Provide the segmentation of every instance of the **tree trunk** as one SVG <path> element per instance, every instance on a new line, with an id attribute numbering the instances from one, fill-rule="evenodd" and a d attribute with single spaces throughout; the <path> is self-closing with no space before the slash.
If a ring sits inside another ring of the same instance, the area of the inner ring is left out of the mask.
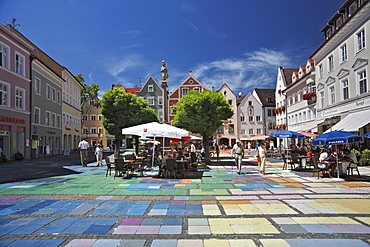
<path id="1" fill-rule="evenodd" d="M 209 147 L 209 139 L 208 135 L 204 136 L 203 137 L 203 142 L 205 153 L 205 163 L 207 164 L 211 164 L 210 156 Z"/>
<path id="2" fill-rule="evenodd" d="M 123 138 L 119 138 L 115 137 L 115 142 L 114 140 L 115 147 L 114 154 L 114 158 L 117 159 L 121 158 L 120 155 L 120 150 L 122 139 Z"/>

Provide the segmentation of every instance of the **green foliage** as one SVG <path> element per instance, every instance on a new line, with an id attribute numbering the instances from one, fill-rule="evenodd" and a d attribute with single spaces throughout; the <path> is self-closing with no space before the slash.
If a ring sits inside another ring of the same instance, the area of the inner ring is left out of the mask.
<path id="1" fill-rule="evenodd" d="M 210 136 L 222 125 L 222 121 L 227 119 L 233 116 L 233 111 L 223 95 L 219 92 L 207 90 L 200 92 L 193 90 L 191 90 L 188 94 L 181 99 L 173 109 L 175 116 L 173 121 L 173 125 L 183 128 L 194 133 L 198 133 L 204 136 Z"/>
<path id="2" fill-rule="evenodd" d="M 102 121 L 104 127 L 110 134 L 115 135 L 116 139 L 120 140 L 123 138 L 121 130 L 124 128 L 129 127 L 136 125 L 155 121 L 158 122 L 160 121 L 154 111 L 147 105 L 148 103 L 143 99 L 139 98 L 135 95 L 128 93 L 124 93 L 123 89 L 119 88 L 115 88 L 104 93 L 100 102 L 101 112 L 103 116 Z"/>
<path id="3" fill-rule="evenodd" d="M 93 107 L 99 107 L 100 105 L 98 94 L 100 88 L 98 84 L 94 84 L 89 85 L 85 82 L 84 84 L 85 80 L 82 74 L 77 74 L 74 76 L 84 87 L 81 91 L 81 113 L 82 115 L 86 115 L 90 114 Z M 94 101 L 94 105 L 86 104 L 85 103 L 90 101 Z"/>
<path id="4" fill-rule="evenodd" d="M 361 154 L 361 159 L 360 157 L 359 163 L 362 165 L 370 165 L 370 150 L 368 149 L 364 149 Z"/>
<path id="5" fill-rule="evenodd" d="M 185 129 L 194 133 L 198 133 L 203 136 L 203 144 L 205 148 L 205 163 L 210 164 L 209 147 L 209 136 L 213 135 L 216 130 L 222 125 L 222 121 L 227 119 L 233 116 L 233 111 L 223 95 L 219 92 L 206 90 L 201 92 L 191 90 L 188 95 L 184 96 L 173 109 L 174 116 L 173 125 Z"/>

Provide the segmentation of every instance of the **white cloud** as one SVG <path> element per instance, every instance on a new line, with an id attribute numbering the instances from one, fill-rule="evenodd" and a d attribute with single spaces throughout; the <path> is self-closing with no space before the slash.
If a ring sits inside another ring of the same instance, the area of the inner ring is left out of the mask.
<path id="1" fill-rule="evenodd" d="M 217 91 L 225 82 L 233 91 L 237 92 L 241 90 L 245 93 L 250 92 L 255 88 L 274 88 L 276 81 L 277 68 L 281 66 L 284 67 L 291 65 L 290 58 L 282 51 L 275 51 L 263 48 L 260 50 L 244 54 L 246 58 L 233 58 L 220 60 L 207 63 L 203 63 L 197 66 L 194 70 L 194 77 L 200 80 L 202 84 L 203 84 L 211 90 L 213 85 Z"/>
<path id="2" fill-rule="evenodd" d="M 145 62 L 142 56 L 138 54 L 129 54 L 122 57 L 116 58 L 118 57 L 112 57 L 109 61 L 105 63 L 105 68 L 107 73 L 112 76 L 119 82 L 126 82 L 129 80 L 124 75 L 127 71 L 135 69 L 144 67 L 143 65 Z"/>
<path id="3" fill-rule="evenodd" d="M 196 11 L 196 7 L 195 9 L 194 5 L 189 2 L 185 2 L 187 3 L 183 3 L 182 2 L 181 7 L 184 12 L 191 13 L 195 13 Z"/>
<path id="4" fill-rule="evenodd" d="M 198 31 L 199 31 L 199 27 L 198 29 L 197 25 L 194 25 L 196 24 L 189 22 L 191 21 L 186 20 L 186 23 L 191 26 L 193 30 Z"/>

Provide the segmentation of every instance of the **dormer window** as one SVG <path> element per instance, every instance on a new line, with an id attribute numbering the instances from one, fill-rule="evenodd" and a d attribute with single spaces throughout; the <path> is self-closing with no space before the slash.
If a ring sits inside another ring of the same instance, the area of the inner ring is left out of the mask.
<path id="1" fill-rule="evenodd" d="M 149 85 L 148 88 L 148 92 L 153 92 L 154 90 L 154 89 L 153 85 Z"/>

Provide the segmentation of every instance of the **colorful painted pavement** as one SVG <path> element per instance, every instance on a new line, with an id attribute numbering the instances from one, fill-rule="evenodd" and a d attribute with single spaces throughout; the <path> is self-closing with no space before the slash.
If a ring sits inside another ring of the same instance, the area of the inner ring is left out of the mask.
<path id="1" fill-rule="evenodd" d="M 192 174 L 187 178 L 174 179 L 152 178 L 156 171 L 147 171 L 144 177 L 135 177 L 131 179 L 114 178 L 106 174 L 106 167 L 96 167 L 93 162 L 86 168 L 76 165 L 67 164 L 62 168 L 70 171 L 43 177 L 0 184 L 0 246 L 95 246 L 175 247 L 190 246 L 194 247 L 223 246 L 233 247 L 250 246 L 370 246 L 370 240 L 370 168 L 361 167 L 361 178 L 353 177 L 349 179 L 313 178 L 310 170 L 294 171 L 282 169 L 282 162 L 277 159 L 270 159 L 266 169 L 267 175 L 259 175 L 253 155 L 246 156 L 242 175 L 237 175 L 232 160 L 225 155 L 220 162 L 201 169 L 201 179 Z"/>

